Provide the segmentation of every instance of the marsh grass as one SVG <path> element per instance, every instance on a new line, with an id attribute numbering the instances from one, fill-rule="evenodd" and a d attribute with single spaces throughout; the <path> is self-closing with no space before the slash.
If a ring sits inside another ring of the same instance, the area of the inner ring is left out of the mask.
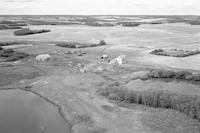
<path id="1" fill-rule="evenodd" d="M 0 57 L 6 59 L 4 60 L 8 62 L 15 61 L 25 58 L 29 56 L 29 54 L 22 52 L 18 52 L 11 49 L 3 49 L 1 46 L 0 49 Z"/>
<path id="2" fill-rule="evenodd" d="M 200 120 L 200 97 L 195 95 L 186 95 L 175 93 L 171 93 L 170 91 L 164 90 L 151 90 L 153 89 L 139 91 L 134 90 L 130 90 L 125 87 L 122 85 L 118 85 L 115 83 L 113 83 L 104 88 L 99 90 L 98 92 L 102 95 L 105 96 L 110 99 L 120 101 L 124 101 L 130 103 L 140 104 L 148 106 L 157 108 L 161 108 L 172 109 L 183 113 L 187 115 L 192 118 L 194 118 Z"/>

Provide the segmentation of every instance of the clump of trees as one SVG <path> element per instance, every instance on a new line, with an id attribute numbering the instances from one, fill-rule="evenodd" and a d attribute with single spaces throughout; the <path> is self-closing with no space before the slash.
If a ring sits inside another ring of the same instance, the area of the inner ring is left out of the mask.
<path id="1" fill-rule="evenodd" d="M 18 36 L 26 35 L 37 34 L 43 33 L 50 32 L 50 30 L 43 29 L 39 30 L 30 30 L 29 28 L 25 28 L 23 29 L 22 29 L 15 31 L 14 32 L 15 35 Z"/>
<path id="2" fill-rule="evenodd" d="M 193 55 L 200 54 L 200 51 L 198 50 L 193 51 L 183 50 L 179 50 L 175 49 L 167 50 L 160 49 L 156 49 L 152 51 L 151 50 L 150 54 L 159 55 L 165 56 L 178 57 L 185 57 Z"/>
<path id="3" fill-rule="evenodd" d="M 125 27 L 135 27 L 141 25 L 141 23 L 137 22 L 119 22 L 116 24 L 121 25 Z"/>
<path id="4" fill-rule="evenodd" d="M 170 70 L 160 69 L 158 70 L 151 70 L 146 76 L 149 78 L 164 78 L 179 79 L 189 80 L 196 81 L 200 81 L 200 74 L 195 74 L 188 71 L 175 71 L 177 72 Z"/>
<path id="5" fill-rule="evenodd" d="M 6 59 L 4 60 L 8 62 L 15 61 L 25 58 L 29 56 L 29 54 L 22 52 L 18 52 L 11 49 L 3 49 L 1 46 L 0 49 L 0 58 Z"/>
<path id="6" fill-rule="evenodd" d="M 190 20 L 188 23 L 191 25 L 200 25 L 200 21 L 198 20 Z"/>
<path id="7" fill-rule="evenodd" d="M 99 46 L 106 45 L 106 42 L 103 40 L 100 41 L 100 42 L 96 44 L 86 43 L 72 42 L 65 42 L 57 44 L 55 45 L 58 46 L 68 48 L 82 48 L 95 47 Z"/>
<path id="8" fill-rule="evenodd" d="M 13 29 L 21 29 L 21 27 L 20 26 L 16 26 L 4 25 L 0 25 L 0 30 Z"/>
<path id="9" fill-rule="evenodd" d="M 166 90 L 142 90 L 144 91 L 130 90 L 128 89 L 122 85 L 116 85 L 115 83 L 110 85 L 102 89 L 98 90 L 99 93 L 104 96 L 110 99 L 120 101 L 124 101 L 130 103 L 140 104 L 152 107 L 159 108 L 163 108 L 176 110 L 185 114 L 192 118 L 194 118 L 200 120 L 200 100 L 199 96 L 185 95 L 180 94 L 176 93 L 172 93 Z"/>
<path id="10" fill-rule="evenodd" d="M 56 44 L 56 46 L 64 47 L 67 48 L 84 48 L 84 45 L 80 43 L 76 42 L 64 42 L 62 43 Z"/>
<path id="11" fill-rule="evenodd" d="M 11 41 L 9 42 L 0 42 L 0 46 L 6 46 L 13 45 L 26 44 L 30 44 L 28 42 L 24 42 L 12 41 L 14 42 Z"/>
<path id="12" fill-rule="evenodd" d="M 2 20 L 4 21 L 0 21 L 0 30 L 11 29 L 21 29 L 22 27 L 20 26 L 27 26 L 27 24 L 26 24 L 21 21 L 14 21 Z"/>
<path id="13" fill-rule="evenodd" d="M 106 42 L 103 40 L 102 40 L 97 44 L 100 45 L 106 45 Z"/>

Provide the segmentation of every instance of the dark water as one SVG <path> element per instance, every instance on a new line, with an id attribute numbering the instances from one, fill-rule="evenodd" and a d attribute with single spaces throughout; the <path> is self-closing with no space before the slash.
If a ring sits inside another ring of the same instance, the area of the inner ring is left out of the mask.
<path id="1" fill-rule="evenodd" d="M 0 91 L 0 133 L 68 133 L 69 131 L 69 125 L 66 124 L 64 120 L 60 115 L 56 107 L 55 107 L 38 96 L 34 94 L 20 90 L 8 90 L 4 91 Z"/>

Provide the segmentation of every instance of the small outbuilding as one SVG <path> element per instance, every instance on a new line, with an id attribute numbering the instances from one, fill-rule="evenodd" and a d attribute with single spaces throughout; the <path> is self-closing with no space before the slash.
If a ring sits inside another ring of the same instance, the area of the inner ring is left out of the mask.
<path id="1" fill-rule="evenodd" d="M 112 59 L 109 63 L 113 65 L 119 64 L 118 65 L 124 64 L 123 63 L 125 59 L 125 55 L 121 55 L 116 58 Z"/>
<path id="2" fill-rule="evenodd" d="M 36 55 L 36 60 L 39 61 L 47 61 L 52 57 L 48 54 L 41 54 L 37 56 Z"/>
<path id="3" fill-rule="evenodd" d="M 101 59 L 108 59 L 109 57 L 109 56 L 105 54 L 101 56 Z"/>

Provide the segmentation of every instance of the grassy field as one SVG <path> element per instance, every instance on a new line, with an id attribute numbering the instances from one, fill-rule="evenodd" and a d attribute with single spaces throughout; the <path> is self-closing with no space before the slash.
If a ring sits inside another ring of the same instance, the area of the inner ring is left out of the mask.
<path id="1" fill-rule="evenodd" d="M 97 43 L 101 40 L 105 40 L 110 45 L 102 52 L 109 54 L 117 53 L 120 54 L 126 54 L 127 58 L 130 62 L 135 61 L 157 64 L 158 66 L 163 65 L 170 67 L 190 69 L 191 68 L 199 70 L 200 66 L 200 62 L 198 62 L 199 55 L 190 56 L 183 59 L 155 56 L 157 55 L 150 55 L 149 52 L 154 49 L 161 48 L 174 49 L 189 50 L 191 51 L 200 50 L 198 46 L 200 42 L 199 36 L 200 31 L 200 27 L 197 25 L 192 25 L 181 23 L 171 23 L 173 24 L 168 24 L 152 25 L 148 24 L 135 27 L 123 27 L 119 26 L 109 27 L 95 27 L 80 25 L 60 26 L 62 25 L 52 26 L 47 25 L 37 26 L 29 26 L 29 28 L 34 29 L 48 29 L 52 31 L 44 34 L 37 35 L 23 36 L 14 36 L 14 30 L 0 30 L 0 37 L 1 41 L 29 41 L 48 42 L 65 41 L 69 42 L 86 43 Z"/>
<path id="2" fill-rule="evenodd" d="M 187 24 L 183 18 L 171 17 L 169 23 L 160 24 L 159 21 L 166 21 L 166 16 L 154 17 L 143 16 L 143 18 L 126 16 L 93 16 L 89 18 L 85 17 L 77 16 L 67 18 L 59 15 L 55 18 L 51 16 L 46 16 L 46 22 L 43 22 L 45 18 L 39 16 L 22 16 L 15 21 L 23 19 L 31 25 L 22 27 L 36 30 L 45 29 L 51 30 L 51 32 L 26 36 L 15 36 L 12 29 L 6 30 L 0 30 L 0 44 L 6 50 L 11 48 L 16 52 L 29 54 L 34 56 L 13 62 L 4 62 L 0 59 L 0 89 L 11 88 L 23 88 L 34 92 L 57 104 L 62 112 L 64 117 L 69 121 L 72 128 L 76 133 L 90 132 L 95 133 L 136 133 L 140 132 L 145 133 L 199 133 L 200 127 L 197 118 L 200 119 L 199 110 L 196 110 L 199 104 L 200 88 L 199 81 L 194 82 L 185 80 L 153 78 L 143 80 L 139 79 L 144 76 L 149 70 L 161 68 L 177 71 L 184 69 L 188 71 L 200 73 L 200 54 L 182 58 L 160 56 L 149 54 L 152 50 L 160 48 L 165 49 L 177 49 L 194 51 L 199 49 L 200 37 L 200 26 Z M 114 26 L 87 26 L 93 24 L 97 20 L 104 22 L 113 22 L 125 20 L 137 21 L 143 24 L 134 27 Z M 112 66 L 108 62 L 101 59 L 102 54 L 108 55 L 109 59 L 113 59 L 121 55 L 126 55 L 125 64 Z M 52 57 L 47 61 L 41 62 L 36 60 L 35 57 L 40 54 L 48 54 Z M 91 47 L 92 45 L 82 48 L 84 44 L 98 44 L 100 40 L 104 40 L 107 45 Z M 87 24 L 71 25 L 66 24 L 66 21 L 70 22 L 80 22 L 84 23 L 87 19 Z M 108 100 L 107 98 L 120 101 L 120 103 Z M 76 53 L 76 50 L 85 53 L 80 55 Z M 189 110 L 184 110 L 181 106 L 189 108 Z M 62 44 L 62 47 L 55 45 Z M 179 23 L 174 23 L 175 19 Z M 80 71 L 84 69 L 88 71 Z M 193 106 L 196 109 L 192 110 Z M 143 104 L 143 106 L 137 104 Z"/>

